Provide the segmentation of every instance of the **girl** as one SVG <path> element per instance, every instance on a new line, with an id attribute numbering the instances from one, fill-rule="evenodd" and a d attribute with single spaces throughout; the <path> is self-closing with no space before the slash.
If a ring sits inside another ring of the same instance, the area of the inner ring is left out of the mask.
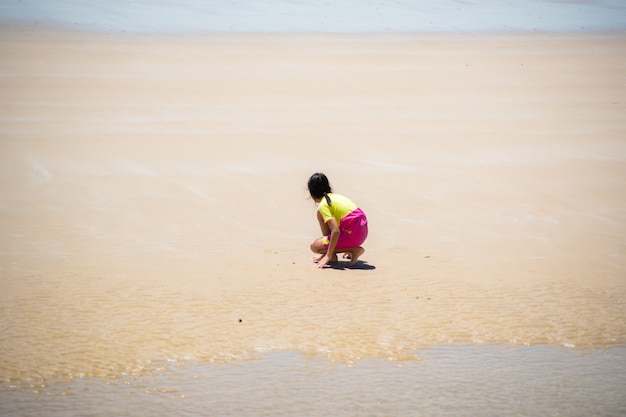
<path id="1" fill-rule="evenodd" d="M 314 173 L 308 181 L 308 188 L 311 196 L 318 205 L 317 216 L 323 236 L 311 242 L 311 250 L 321 256 L 313 258 L 318 268 L 322 268 L 328 263 L 337 261 L 337 253 L 344 253 L 343 257 L 350 260 L 348 266 L 354 266 L 360 256 L 364 253 L 364 248 L 360 246 L 368 236 L 368 223 L 364 212 L 358 206 L 345 196 L 333 193 L 327 177 L 322 173 Z"/>

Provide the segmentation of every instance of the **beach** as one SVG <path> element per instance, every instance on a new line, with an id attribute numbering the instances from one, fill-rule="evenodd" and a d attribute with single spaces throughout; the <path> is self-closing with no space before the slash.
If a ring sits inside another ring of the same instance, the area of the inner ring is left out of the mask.
<path id="1" fill-rule="evenodd" d="M 0 373 L 4 389 L 53 378 L 121 377 L 151 373 L 164 362 L 229 363 L 287 351 L 352 365 L 369 357 L 394 362 L 419 359 L 419 350 L 448 345 L 552 346 L 579 350 L 608 349 L 626 344 L 626 192 L 626 82 L 626 37 L 615 33 L 576 34 L 556 33 L 481 35 L 450 34 L 198 34 L 188 35 L 91 33 L 13 24 L 0 29 L 0 110 L 0 227 L 0 315 L 2 319 Z M 305 181 L 318 170 L 327 174 L 335 190 L 352 198 L 368 215 L 370 234 L 357 267 L 314 268 L 308 244 L 320 234 Z"/>

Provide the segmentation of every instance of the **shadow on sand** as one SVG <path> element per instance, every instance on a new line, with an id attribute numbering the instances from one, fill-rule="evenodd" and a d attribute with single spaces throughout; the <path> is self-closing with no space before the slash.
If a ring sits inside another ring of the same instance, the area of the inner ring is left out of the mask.
<path id="1" fill-rule="evenodd" d="M 373 270 L 377 268 L 373 265 L 369 265 L 367 261 L 358 260 L 352 267 L 348 266 L 348 262 L 339 261 L 331 264 L 326 265 L 325 268 L 329 268 L 337 270 Z"/>

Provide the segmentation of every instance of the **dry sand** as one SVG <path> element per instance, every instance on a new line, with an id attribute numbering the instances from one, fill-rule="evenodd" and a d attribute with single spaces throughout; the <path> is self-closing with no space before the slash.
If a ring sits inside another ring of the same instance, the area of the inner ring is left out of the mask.
<path id="1" fill-rule="evenodd" d="M 626 78 L 626 37 L 603 35 L 295 35 L 162 37 L 89 34 L 6 26 L 0 33 L 0 287 L 0 376 L 5 379 L 143 372 L 163 360 L 217 361 L 251 357 L 262 351 L 295 350 L 343 362 L 374 355 L 395 360 L 410 358 L 415 349 L 444 344 L 554 344 L 580 348 L 599 348 L 626 343 Z M 314 171 L 325 171 L 336 189 L 356 201 L 370 218 L 370 235 L 359 269 L 314 269 L 307 244 L 318 235 L 314 203 L 307 199 L 306 179 Z"/>

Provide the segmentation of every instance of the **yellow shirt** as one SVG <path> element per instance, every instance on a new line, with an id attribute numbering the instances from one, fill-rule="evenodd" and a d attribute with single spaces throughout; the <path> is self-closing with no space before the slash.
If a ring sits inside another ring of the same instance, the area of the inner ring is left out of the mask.
<path id="1" fill-rule="evenodd" d="M 358 208 L 356 204 L 346 197 L 335 193 L 329 193 L 328 196 L 331 200 L 331 205 L 329 206 L 325 197 L 322 197 L 318 209 L 322 216 L 325 223 L 334 218 L 339 226 L 342 218 Z"/>

